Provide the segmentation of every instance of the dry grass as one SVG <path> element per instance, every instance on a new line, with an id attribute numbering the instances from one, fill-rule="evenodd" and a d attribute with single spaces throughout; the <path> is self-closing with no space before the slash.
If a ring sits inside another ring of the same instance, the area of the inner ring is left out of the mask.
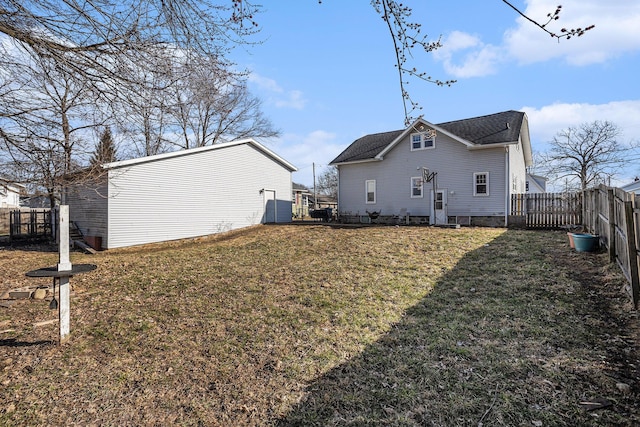
<path id="1" fill-rule="evenodd" d="M 98 271 L 72 278 L 72 338 L 63 347 L 55 344 L 57 324 L 34 328 L 32 324 L 56 317 L 45 302 L 28 301 L 0 311 L 0 330 L 14 330 L 0 335 L 0 425 L 52 425 L 75 424 L 128 425 L 524 425 L 633 425 L 639 423 L 637 371 L 638 351 L 637 318 L 621 289 L 623 282 L 615 268 L 607 266 L 604 255 L 571 252 L 562 233 L 487 229 L 383 228 L 337 229 L 321 226 L 260 227 L 226 236 L 107 252 L 92 256 L 73 254 L 73 263 L 96 262 Z M 26 270 L 57 263 L 57 254 L 24 250 L 0 250 L 0 289 L 34 284 L 37 280 L 23 278 Z M 586 412 L 579 403 L 603 398 L 612 403 L 609 408 Z M 618 382 L 630 385 L 630 390 L 619 389 Z"/>

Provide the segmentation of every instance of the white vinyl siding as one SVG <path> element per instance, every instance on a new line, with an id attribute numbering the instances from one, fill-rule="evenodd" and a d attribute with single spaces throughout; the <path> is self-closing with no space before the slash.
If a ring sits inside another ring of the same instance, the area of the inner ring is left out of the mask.
<path id="1" fill-rule="evenodd" d="M 114 248 L 208 235 L 266 222 L 291 222 L 291 173 L 296 168 L 251 140 L 246 140 L 129 161 L 118 162 L 108 165 L 108 186 L 102 192 L 104 196 L 92 202 L 79 193 L 70 209 L 71 215 L 77 215 L 87 230 L 100 230 L 104 248 Z"/>
<path id="2" fill-rule="evenodd" d="M 376 180 L 376 211 L 381 211 L 381 215 L 397 215 L 404 211 L 414 216 L 430 215 L 433 202 L 431 194 L 433 182 L 423 184 L 423 198 L 412 198 L 408 187 L 412 179 L 423 167 L 437 173 L 436 179 L 439 188 L 448 188 L 447 214 L 451 216 L 505 216 L 505 149 L 501 147 L 470 150 L 463 144 L 443 134 L 437 135 L 438 143 L 433 150 L 411 151 L 410 134 L 384 156 L 384 160 L 340 165 L 339 188 L 339 211 L 346 214 L 363 214 L 367 209 L 371 210 L 365 202 L 366 198 L 362 194 L 364 180 Z M 491 178 L 491 194 L 485 197 L 474 197 L 473 173 L 479 171 L 487 171 Z"/>
<path id="3" fill-rule="evenodd" d="M 291 173 L 287 170 L 249 145 L 245 144 L 191 155 L 187 155 L 110 170 L 109 207 L 109 248 L 207 235 L 231 230 L 265 222 L 274 222 L 273 211 L 277 210 L 278 222 L 289 222 L 291 218 Z"/>
<path id="4" fill-rule="evenodd" d="M 473 174 L 473 179 L 474 185 L 473 189 L 474 193 L 474 196 L 481 196 L 485 197 L 490 195 L 489 190 L 489 172 L 478 172 Z"/>
<path id="5" fill-rule="evenodd" d="M 423 196 L 423 184 L 422 177 L 412 177 L 411 180 L 411 198 L 422 198 Z"/>
<path id="6" fill-rule="evenodd" d="M 375 204 L 376 202 L 376 181 L 374 180 L 366 180 L 365 183 L 365 198 L 366 204 Z"/>
<path id="7" fill-rule="evenodd" d="M 527 178 L 526 167 L 522 153 L 523 152 L 522 143 L 520 140 L 517 145 L 510 147 L 509 152 L 509 171 L 511 174 L 511 194 L 518 193 L 522 193 L 526 192 L 526 182 Z"/>

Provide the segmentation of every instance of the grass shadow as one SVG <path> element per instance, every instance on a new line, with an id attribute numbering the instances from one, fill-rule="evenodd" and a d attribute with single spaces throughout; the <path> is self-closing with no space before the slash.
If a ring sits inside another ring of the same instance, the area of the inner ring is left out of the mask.
<path id="1" fill-rule="evenodd" d="M 50 340 L 43 340 L 28 342 L 30 341 L 19 341 L 15 338 L 10 339 L 0 339 L 0 347 L 9 347 L 13 348 L 24 347 L 47 346 L 56 345 L 57 342 Z"/>
<path id="2" fill-rule="evenodd" d="M 437 426 L 464 425 L 632 425 L 640 421 L 637 400 L 637 370 L 625 370 L 623 359 L 638 361 L 633 340 L 606 339 L 624 335 L 624 320 L 613 317 L 609 301 L 620 304 L 620 282 L 609 283 L 606 271 L 602 269 L 602 254 L 578 253 L 571 251 L 559 232 L 549 239 L 549 234 L 507 231 L 489 244 L 465 255 L 454 269 L 442 276 L 433 290 L 423 300 L 406 311 L 402 319 L 385 335 L 356 356 L 313 381 L 306 389 L 306 397 L 284 417 L 274 422 L 278 426 L 301 425 L 432 425 Z M 605 411 L 588 412 L 579 404 L 603 398 L 615 403 Z M 620 391 L 615 384 L 625 381 L 632 384 L 631 390 Z"/>

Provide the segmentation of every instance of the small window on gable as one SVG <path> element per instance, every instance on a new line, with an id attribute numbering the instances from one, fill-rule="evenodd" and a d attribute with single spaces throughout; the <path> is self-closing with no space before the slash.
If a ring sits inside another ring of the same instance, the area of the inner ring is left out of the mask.
<path id="1" fill-rule="evenodd" d="M 412 177 L 411 180 L 411 198 L 422 198 L 423 196 L 423 182 L 421 177 Z"/>
<path id="2" fill-rule="evenodd" d="M 376 181 L 374 180 L 367 180 L 365 181 L 366 203 L 369 204 L 375 204 L 376 202 Z"/>
<path id="3" fill-rule="evenodd" d="M 412 151 L 425 149 L 434 148 L 435 144 L 435 136 L 431 135 L 427 133 L 416 133 L 411 135 L 411 149 Z"/>
<path id="4" fill-rule="evenodd" d="M 480 172 L 478 173 L 474 173 L 474 196 L 489 196 L 489 172 Z"/>

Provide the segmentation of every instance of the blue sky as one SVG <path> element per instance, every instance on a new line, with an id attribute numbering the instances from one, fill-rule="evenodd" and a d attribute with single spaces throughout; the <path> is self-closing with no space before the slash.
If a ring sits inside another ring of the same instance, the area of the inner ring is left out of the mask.
<path id="1" fill-rule="evenodd" d="M 413 9 L 413 20 L 422 22 L 422 32 L 434 40 L 441 37 L 444 46 L 434 53 L 415 55 L 412 65 L 441 80 L 458 79 L 453 87 L 440 87 L 413 79 L 408 86 L 412 96 L 423 108 L 422 113 L 427 121 L 434 123 L 473 117 L 512 109 L 527 112 L 534 153 L 546 150 L 548 141 L 560 130 L 596 120 L 610 120 L 622 130 L 620 142 L 640 141 L 640 85 L 637 74 L 640 69 L 640 0 L 517 0 L 512 2 L 533 18 L 541 20 L 560 3 L 563 7 L 561 18 L 549 29 L 584 27 L 595 23 L 595 28 L 582 37 L 558 42 L 520 17 L 500 0 L 459 0 L 431 2 L 407 0 L 406 4 Z M 262 28 L 256 45 L 236 50 L 233 55 L 238 67 L 250 69 L 250 91 L 263 100 L 263 111 L 283 133 L 280 138 L 265 142 L 267 146 L 299 168 L 292 180 L 309 186 L 313 184 L 312 163 L 316 163 L 316 174 L 320 174 L 331 160 L 356 139 L 366 134 L 404 128 L 404 117 L 392 44 L 386 26 L 367 1 L 309 0 L 284 1 L 263 0 L 264 12 L 257 19 Z M 631 162 L 615 183 L 625 184 L 640 173 L 640 161 Z"/>

